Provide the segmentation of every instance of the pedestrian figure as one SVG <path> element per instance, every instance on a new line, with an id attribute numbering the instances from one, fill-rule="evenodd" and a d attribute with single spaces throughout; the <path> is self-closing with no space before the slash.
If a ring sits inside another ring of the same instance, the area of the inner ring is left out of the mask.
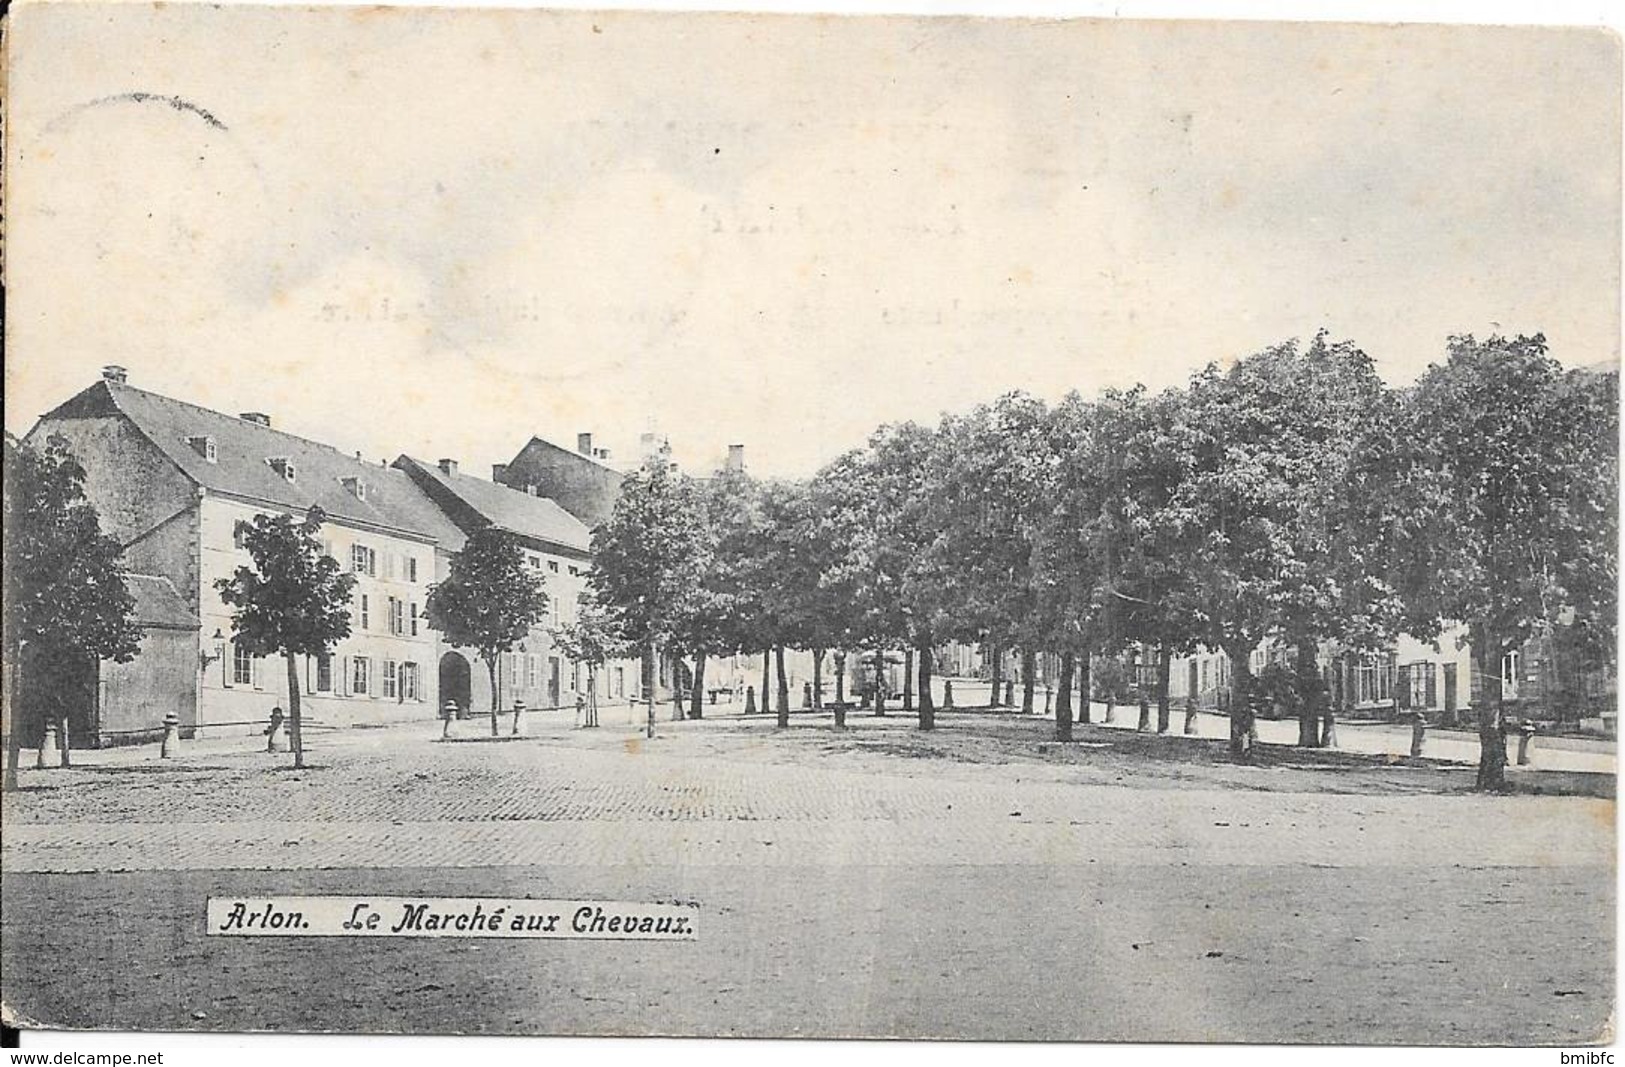
<path id="1" fill-rule="evenodd" d="M 284 726 L 285 714 L 281 706 L 274 706 L 270 714 L 269 724 L 264 733 L 267 738 L 267 752 L 274 753 L 284 751 Z"/>

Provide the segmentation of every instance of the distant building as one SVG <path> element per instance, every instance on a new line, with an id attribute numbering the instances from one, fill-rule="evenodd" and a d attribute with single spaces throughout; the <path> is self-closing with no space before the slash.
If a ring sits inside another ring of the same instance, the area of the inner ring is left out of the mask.
<path id="1" fill-rule="evenodd" d="M 534 436 L 509 463 L 493 466 L 492 480 L 524 493 L 551 499 L 590 529 L 607 520 L 612 512 L 625 474 L 610 464 L 609 450 L 594 447 L 592 433 L 580 433 L 575 451 Z"/>
<path id="2" fill-rule="evenodd" d="M 542 574 L 549 599 L 549 615 L 516 650 L 499 657 L 496 692 L 502 708 L 511 708 L 517 699 L 531 708 L 571 707 L 587 690 L 585 677 L 555 647 L 550 631 L 575 619 L 589 566 L 590 530 L 554 500 L 462 473 L 452 459 L 431 464 L 402 455 L 393 462 L 454 527 L 441 533 L 435 556 L 435 581 L 448 577 L 451 554 L 460 551 L 468 535 L 481 528 L 495 527 L 513 535 L 523 549 L 528 565 Z M 437 635 L 437 672 L 440 701 L 454 700 L 459 708 L 481 714 L 491 707 L 491 684 L 487 666 L 474 649 L 450 647 Z M 636 663 L 614 662 L 603 667 L 596 690 L 601 701 L 617 701 L 632 698 L 639 687 Z"/>

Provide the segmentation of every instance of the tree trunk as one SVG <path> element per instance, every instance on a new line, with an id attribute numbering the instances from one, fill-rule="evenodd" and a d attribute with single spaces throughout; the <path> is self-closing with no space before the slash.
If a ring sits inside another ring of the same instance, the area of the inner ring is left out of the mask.
<path id="1" fill-rule="evenodd" d="M 1032 714 L 1034 707 L 1034 700 L 1036 664 L 1036 654 L 1030 650 L 1023 648 L 1021 662 L 1022 686 L 1022 702 L 1021 709 L 1024 714 Z"/>
<path id="2" fill-rule="evenodd" d="M 59 749 L 58 753 L 59 767 L 64 768 L 71 768 L 70 720 L 70 715 L 65 711 L 61 716 L 59 722 Z"/>
<path id="3" fill-rule="evenodd" d="M 990 679 L 991 685 L 988 705 L 989 709 L 1001 706 L 1000 691 L 1002 681 L 1002 650 L 996 645 L 992 645 L 990 649 L 992 658 Z"/>
<path id="4" fill-rule="evenodd" d="M 918 721 L 920 730 L 934 730 L 934 705 L 931 686 L 932 682 L 932 652 L 929 645 L 923 644 L 918 647 L 917 661 L 918 665 Z"/>
<path id="5" fill-rule="evenodd" d="M 670 657 L 671 684 L 673 705 L 672 712 L 672 721 L 682 720 L 685 716 L 685 710 L 683 706 L 681 679 L 682 660 L 680 652 L 673 650 Z"/>
<path id="6" fill-rule="evenodd" d="M 905 712 L 913 710 L 914 698 L 913 688 L 914 652 L 910 650 L 905 650 L 905 654 L 902 701 L 902 707 Z"/>
<path id="7" fill-rule="evenodd" d="M 780 644 L 773 650 L 778 673 L 777 682 L 777 725 L 781 728 L 788 727 L 790 710 L 789 704 L 788 681 L 785 666 L 785 648 Z"/>
<path id="8" fill-rule="evenodd" d="M 498 688 L 498 681 L 499 671 L 497 659 L 494 655 L 485 659 L 488 670 L 488 676 L 490 680 L 491 699 L 489 708 L 491 736 L 498 736 L 498 721 L 500 694 Z"/>
<path id="9" fill-rule="evenodd" d="M 6 761 L 4 781 L 4 790 L 13 792 L 19 790 L 19 763 L 22 747 L 22 734 L 21 709 L 17 697 L 14 693 L 10 695 L 12 702 L 12 713 L 7 724 L 8 732 Z M 20 667 L 18 673 L 14 678 L 20 675 Z"/>
<path id="10" fill-rule="evenodd" d="M 1476 790 L 1486 792 L 1503 791 L 1506 787 L 1506 733 L 1502 668 L 1503 653 L 1497 637 L 1490 633 L 1488 626 L 1481 624 L 1475 627 L 1481 640 L 1474 642 L 1480 661 L 1478 667 L 1480 675 L 1490 686 L 1490 692 L 1480 700 L 1477 713 L 1481 751 L 1475 786 Z"/>
<path id="11" fill-rule="evenodd" d="M 1252 679 L 1250 662 L 1251 650 L 1250 644 L 1245 651 L 1238 653 L 1234 651 L 1229 651 L 1232 679 L 1231 707 L 1229 711 L 1230 734 L 1229 751 L 1232 758 L 1239 761 L 1250 761 L 1256 739 L 1252 701 Z"/>
<path id="12" fill-rule="evenodd" d="M 814 709 L 820 710 L 824 707 L 822 698 L 823 690 L 823 662 L 826 651 L 822 648 L 815 648 L 813 652 L 813 663 L 814 667 L 812 689 L 812 702 Z"/>
<path id="13" fill-rule="evenodd" d="M 873 695 L 875 715 L 882 717 L 886 716 L 884 666 L 884 652 L 878 649 L 874 653 Z"/>
<path id="14" fill-rule="evenodd" d="M 1085 724 L 1092 724 L 1091 691 L 1091 657 L 1087 654 L 1078 657 L 1077 663 L 1078 685 L 1078 721 Z"/>
<path id="15" fill-rule="evenodd" d="M 693 683 L 693 690 L 691 695 L 689 715 L 691 719 L 701 719 L 703 714 L 704 677 L 707 658 L 706 654 L 702 652 L 695 655 L 695 663 Z"/>
<path id="16" fill-rule="evenodd" d="M 837 704 L 845 704 L 846 652 L 837 650 L 834 654 L 834 665 L 836 673 L 836 682 L 835 699 Z"/>
<path id="17" fill-rule="evenodd" d="M 1320 724 L 1323 706 L 1322 694 L 1323 688 L 1318 668 L 1316 642 L 1301 636 L 1296 643 L 1296 656 L 1294 686 L 1298 703 L 1299 735 L 1299 747 L 1319 747 L 1320 737 Z"/>
<path id="18" fill-rule="evenodd" d="M 1059 688 L 1055 706 L 1056 740 L 1065 742 L 1073 740 L 1072 689 L 1076 659 L 1072 651 L 1062 653 L 1059 674 Z"/>
<path id="19" fill-rule="evenodd" d="M 1150 731 L 1151 721 L 1149 706 L 1149 695 L 1145 683 L 1145 657 L 1143 645 L 1137 649 L 1133 662 L 1134 675 L 1133 680 L 1134 690 L 1138 704 L 1137 731 L 1142 732 Z"/>
<path id="20" fill-rule="evenodd" d="M 588 691 L 587 712 L 584 725 L 590 727 L 598 727 L 598 708 L 596 678 L 596 667 L 590 667 L 588 677 Z"/>
<path id="21" fill-rule="evenodd" d="M 1171 650 L 1164 646 L 1159 646 L 1157 664 L 1157 733 L 1162 734 L 1168 733 L 1171 725 L 1171 699 L 1170 695 L 1171 667 Z"/>
<path id="22" fill-rule="evenodd" d="M 656 660 L 657 653 L 654 641 L 651 639 L 644 653 L 645 697 L 647 711 L 646 738 L 652 739 L 654 735 L 657 673 Z"/>
<path id="23" fill-rule="evenodd" d="M 765 714 L 771 707 L 771 672 L 770 668 L 771 650 L 763 650 L 762 679 L 760 689 L 761 710 Z"/>
<path id="24" fill-rule="evenodd" d="M 284 652 L 288 678 L 288 721 L 289 741 L 294 757 L 294 767 L 301 770 L 304 766 L 302 735 L 302 722 L 301 699 L 296 661 L 293 652 Z"/>

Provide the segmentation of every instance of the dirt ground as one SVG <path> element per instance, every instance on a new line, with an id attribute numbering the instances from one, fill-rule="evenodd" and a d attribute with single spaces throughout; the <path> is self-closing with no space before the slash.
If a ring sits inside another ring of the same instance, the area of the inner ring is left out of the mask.
<path id="1" fill-rule="evenodd" d="M 1609 1039 L 1614 1007 L 1614 806 L 1596 782 L 1549 773 L 1521 784 L 1549 795 L 1471 796 L 1471 770 L 1422 761 L 1266 748 L 1252 767 L 1228 764 L 1220 742 L 1081 727 L 1077 743 L 1057 746 L 1040 720 L 957 714 L 924 736 L 906 718 L 858 719 L 845 734 L 800 715 L 786 732 L 761 719 L 662 724 L 653 743 L 613 720 L 595 732 L 538 720 L 535 736 L 505 744 L 435 744 L 431 727 L 327 737 L 307 773 L 273 772 L 264 753 L 220 747 L 165 764 L 130 752 L 72 772 L 25 772 L 25 793 L 6 801 L 0 905 L 0 967 L 7 1007 L 25 1019 L 69 1028 L 866 1037 L 1028 1040 L 1568 1045 Z M 686 900 L 700 905 L 699 940 L 680 943 L 205 937 L 201 904 L 206 896 L 315 894 Z"/>

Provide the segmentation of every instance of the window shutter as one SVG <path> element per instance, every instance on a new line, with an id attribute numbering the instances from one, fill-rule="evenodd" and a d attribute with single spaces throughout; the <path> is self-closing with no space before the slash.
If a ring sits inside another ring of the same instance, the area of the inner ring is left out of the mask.
<path id="1" fill-rule="evenodd" d="M 1413 667 L 1408 665 L 1397 668 L 1396 680 L 1397 684 L 1396 703 L 1398 708 L 1405 709 L 1411 708 L 1411 674 Z"/>
<path id="2" fill-rule="evenodd" d="M 1437 693 L 1437 665 L 1429 661 L 1425 667 L 1425 697 L 1427 706 L 1431 708 L 1437 706 L 1438 702 Z"/>

